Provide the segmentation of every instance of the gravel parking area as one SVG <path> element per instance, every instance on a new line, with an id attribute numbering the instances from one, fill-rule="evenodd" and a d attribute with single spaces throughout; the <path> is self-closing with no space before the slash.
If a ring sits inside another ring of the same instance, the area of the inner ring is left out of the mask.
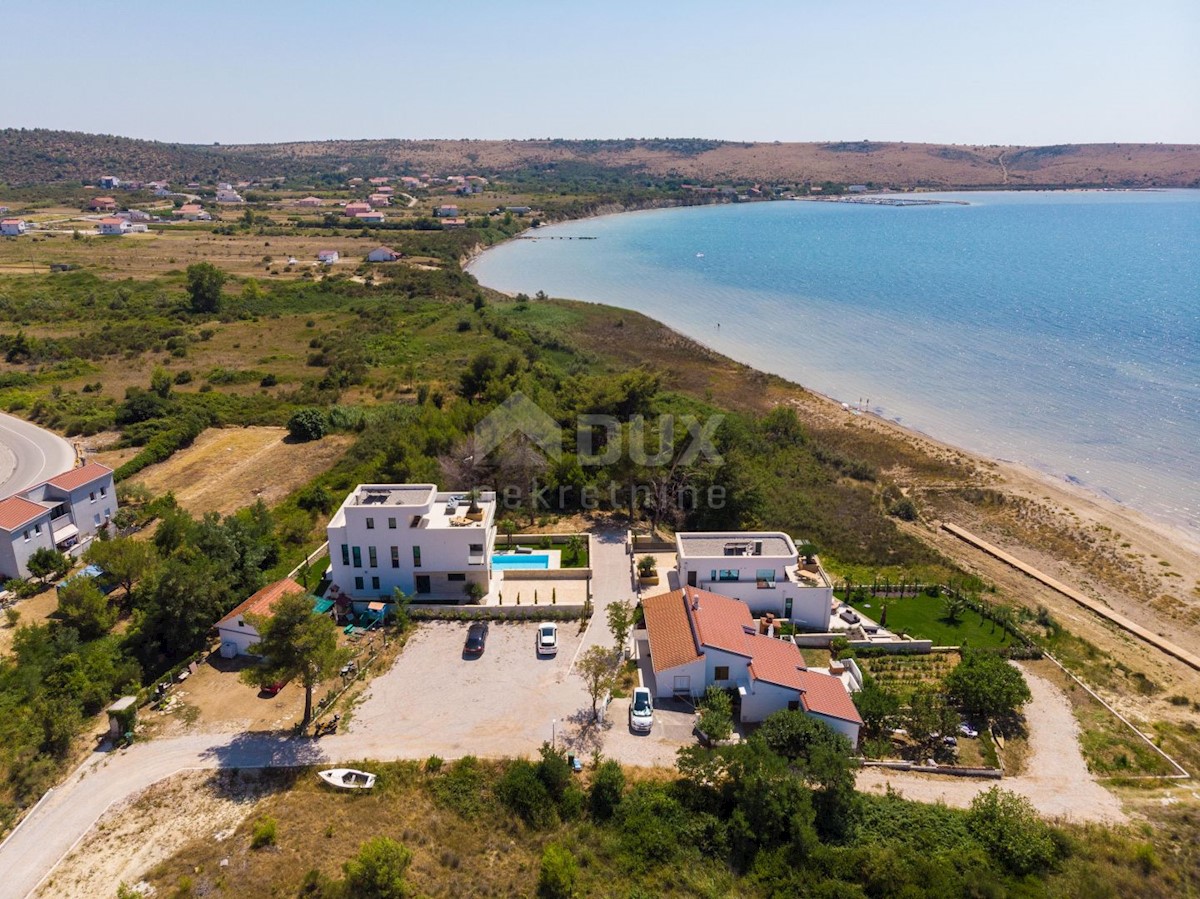
<path id="1" fill-rule="evenodd" d="M 556 718 L 560 746 L 590 711 L 590 703 L 582 679 L 567 672 L 581 642 L 574 622 L 559 622 L 559 649 L 556 657 L 537 657 L 535 650 L 536 622 L 491 622 L 485 651 L 479 658 L 463 658 L 468 622 L 435 622 L 421 625 L 408 642 L 392 669 L 374 680 L 363 703 L 354 711 L 349 732 L 362 735 L 371 744 L 379 743 L 383 755 L 499 756 L 532 754 L 551 737 L 552 723 Z"/>
<path id="2" fill-rule="evenodd" d="M 608 725 L 604 732 L 603 749 L 605 756 L 629 765 L 674 768 L 678 748 L 696 743 L 693 732 L 695 713 L 682 703 L 668 707 L 656 705 L 652 730 L 649 734 L 637 733 L 629 729 L 628 714 L 631 699 L 614 699 L 608 709 Z"/>

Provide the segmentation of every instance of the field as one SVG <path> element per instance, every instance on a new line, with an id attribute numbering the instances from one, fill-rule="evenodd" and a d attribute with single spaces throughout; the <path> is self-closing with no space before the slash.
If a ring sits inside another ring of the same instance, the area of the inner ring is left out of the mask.
<path id="1" fill-rule="evenodd" d="M 227 515 L 260 499 L 269 506 L 275 505 L 291 492 L 330 467 L 342 454 L 351 441 L 347 435 L 330 435 L 319 441 L 304 444 L 288 441 L 286 429 L 263 427 L 211 429 L 204 432 L 191 446 L 179 451 L 166 461 L 149 467 L 132 479 L 157 494 L 173 491 L 180 504 L 196 517 L 212 511 Z M 97 461 L 106 462 L 105 453 L 95 455 Z"/>
<path id="2" fill-rule="evenodd" d="M 893 631 L 901 631 L 910 636 L 931 639 L 935 645 L 946 646 L 967 645 L 978 648 L 997 648 L 1010 645 L 1013 641 L 1011 635 L 997 624 L 971 609 L 965 609 L 957 622 L 947 618 L 943 599 L 922 594 L 914 597 L 884 599 L 877 597 L 851 603 L 878 621 L 881 606 L 886 605 L 886 626 Z"/>

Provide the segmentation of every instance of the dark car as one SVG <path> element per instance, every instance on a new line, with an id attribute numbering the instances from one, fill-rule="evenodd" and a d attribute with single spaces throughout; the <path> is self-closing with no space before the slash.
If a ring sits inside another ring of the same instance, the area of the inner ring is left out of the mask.
<path id="1" fill-rule="evenodd" d="M 471 656 L 481 656 L 484 650 L 488 631 L 488 626 L 486 622 L 476 622 L 471 625 L 468 632 L 464 649 L 464 655 Z"/>

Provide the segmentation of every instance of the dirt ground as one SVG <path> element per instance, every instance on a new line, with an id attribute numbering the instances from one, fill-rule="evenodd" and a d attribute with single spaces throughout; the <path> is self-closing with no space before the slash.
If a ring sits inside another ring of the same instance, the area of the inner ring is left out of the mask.
<path id="1" fill-rule="evenodd" d="M 55 899 L 88 899 L 115 895 L 119 884 L 135 885 L 143 874 L 193 840 L 224 841 L 270 790 L 251 772 L 189 771 L 163 781 L 114 808 L 65 859 L 35 895 Z"/>
<path id="2" fill-rule="evenodd" d="M 33 597 L 16 601 L 15 607 L 21 613 L 15 629 L 0 621 L 0 655 L 8 653 L 11 649 L 16 629 L 23 626 L 43 623 L 58 607 L 57 589 L 52 586 Z"/>
<path id="3" fill-rule="evenodd" d="M 179 451 L 166 461 L 149 467 L 132 480 L 160 494 L 172 489 L 183 507 L 197 516 L 211 511 L 229 514 L 260 499 L 270 506 L 278 503 L 293 490 L 329 468 L 352 441 L 347 435 L 332 435 L 310 443 L 288 442 L 286 429 L 265 427 L 206 429 L 192 446 Z M 106 453 L 97 453 L 97 461 L 105 462 Z"/>
<path id="4" fill-rule="evenodd" d="M 858 776 L 858 789 L 882 793 L 890 786 L 906 798 L 927 802 L 943 802 L 954 807 L 967 807 L 975 796 L 994 785 L 1024 795 L 1043 815 L 1076 821 L 1125 822 L 1128 818 L 1117 797 L 1100 785 L 1088 770 L 1079 747 L 1079 727 L 1067 698 L 1054 684 L 1024 666 L 1023 671 L 1033 697 L 1025 709 L 1029 738 L 1028 758 L 1021 776 L 1005 778 L 998 782 L 890 771 L 876 768 L 864 769 Z"/>

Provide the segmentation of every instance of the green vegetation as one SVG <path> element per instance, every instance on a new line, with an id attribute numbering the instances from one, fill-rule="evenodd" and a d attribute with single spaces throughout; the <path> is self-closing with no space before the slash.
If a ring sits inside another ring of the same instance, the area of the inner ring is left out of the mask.
<path id="1" fill-rule="evenodd" d="M 1003 648 L 1014 644 L 1014 638 L 1002 625 L 978 612 L 959 603 L 952 611 L 942 598 L 922 593 L 902 599 L 862 596 L 852 599 L 851 604 L 875 618 L 879 617 L 881 608 L 886 606 L 886 624 L 889 629 L 915 637 L 931 639 L 936 646 L 969 646 L 979 648 Z"/>

